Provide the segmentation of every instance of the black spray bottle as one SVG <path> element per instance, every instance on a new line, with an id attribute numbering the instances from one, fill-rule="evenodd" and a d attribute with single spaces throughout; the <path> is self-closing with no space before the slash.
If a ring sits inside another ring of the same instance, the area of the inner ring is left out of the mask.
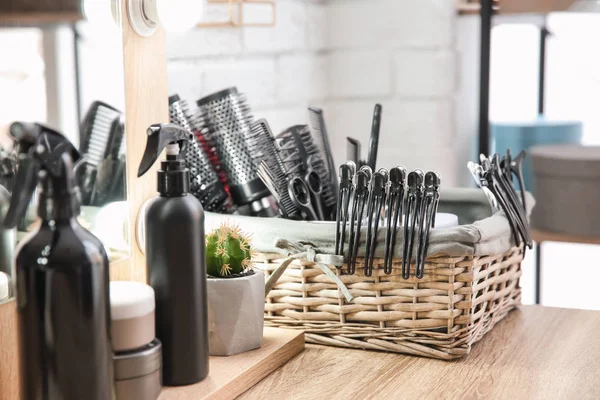
<path id="1" fill-rule="evenodd" d="M 161 168 L 158 172 L 158 191 L 160 195 L 149 205 L 146 216 L 146 252 L 148 279 L 155 291 L 156 303 L 156 333 L 163 345 L 163 384 L 169 386 L 193 384 L 202 380 L 208 375 L 209 361 L 206 274 L 205 255 L 204 211 L 198 199 L 188 193 L 189 172 L 185 165 L 184 157 L 188 143 L 194 138 L 192 133 L 175 124 L 155 124 L 148 129 L 147 146 L 139 168 L 138 177 L 147 172 L 166 147 L 167 153 L 166 161 L 161 161 Z"/>
<path id="2" fill-rule="evenodd" d="M 107 255 L 101 242 L 78 223 L 79 201 L 74 181 L 73 162 L 79 160 L 79 154 L 69 141 L 60 134 L 39 124 L 14 123 L 9 130 L 19 147 L 19 163 L 16 182 L 5 223 L 5 227 L 14 227 L 24 214 L 38 182 L 39 195 L 38 204 L 39 227 L 18 245 L 16 257 L 16 291 L 20 350 L 21 400 L 105 400 L 114 398 L 113 369 L 110 330 L 109 276 Z"/>

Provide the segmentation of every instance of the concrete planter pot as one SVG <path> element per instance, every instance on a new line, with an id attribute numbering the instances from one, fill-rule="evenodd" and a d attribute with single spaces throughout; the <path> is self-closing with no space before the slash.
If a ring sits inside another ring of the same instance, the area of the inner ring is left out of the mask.
<path id="1" fill-rule="evenodd" d="M 265 284 L 265 279 L 263 271 L 255 271 L 255 274 L 245 277 L 238 278 L 220 279 L 208 278 L 208 286 L 209 351 L 211 356 L 228 356 L 244 352 L 261 347 L 263 339 Z"/>

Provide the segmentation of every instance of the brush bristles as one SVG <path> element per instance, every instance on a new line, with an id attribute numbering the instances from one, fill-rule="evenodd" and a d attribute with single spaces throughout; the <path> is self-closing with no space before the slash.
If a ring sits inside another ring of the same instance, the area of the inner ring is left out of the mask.
<path id="1" fill-rule="evenodd" d="M 170 105 L 169 109 L 170 113 L 170 122 L 178 125 L 190 131 L 194 131 L 193 130 L 190 119 L 189 107 L 186 100 L 180 100 Z"/>
<path id="2" fill-rule="evenodd" d="M 256 158 L 258 166 L 257 170 L 257 174 L 265 184 L 269 190 L 275 197 L 285 216 L 292 216 L 298 213 L 298 210 L 291 198 L 287 189 L 288 183 L 284 164 L 279 153 L 275 147 L 274 140 L 271 130 L 266 120 L 262 119 L 255 122 L 251 127 L 251 131 L 249 147 Z"/>
<path id="3" fill-rule="evenodd" d="M 355 140 L 351 138 L 347 138 L 347 161 L 352 161 L 356 163 L 358 163 L 359 158 L 360 156 L 359 151 L 360 151 L 358 142 Z"/>
<path id="4" fill-rule="evenodd" d="M 313 137 L 321 153 L 322 158 L 326 156 L 327 146 L 325 142 L 324 129 L 324 125 L 325 123 L 322 110 L 313 108 L 309 108 L 309 114 L 310 126 L 313 132 Z"/>
<path id="5" fill-rule="evenodd" d="M 87 162 L 97 168 L 103 161 L 106 155 L 113 123 L 115 119 L 120 116 L 120 112 L 102 105 L 99 105 L 94 113 L 92 122 L 88 127 L 88 131 L 83 134 L 87 137 L 87 148 L 83 149 L 84 156 L 87 156 Z"/>

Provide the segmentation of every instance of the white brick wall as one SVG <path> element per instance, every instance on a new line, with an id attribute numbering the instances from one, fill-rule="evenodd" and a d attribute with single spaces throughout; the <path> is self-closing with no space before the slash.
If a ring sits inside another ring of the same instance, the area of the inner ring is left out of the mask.
<path id="1" fill-rule="evenodd" d="M 409 168 L 435 169 L 442 173 L 445 185 L 455 185 L 464 167 L 458 163 L 454 115 L 454 99 L 457 83 L 457 59 L 454 47 L 455 15 L 453 2 L 449 0 L 277 0 L 277 24 L 276 28 L 200 29 L 185 34 L 168 34 L 169 82 L 171 91 L 193 100 L 216 90 L 235 85 L 246 94 L 256 116 L 268 119 L 274 131 L 278 132 L 290 125 L 307 122 L 306 108 L 309 104 L 324 107 L 337 163 L 345 162 L 346 136 L 352 136 L 363 142 L 363 158 L 366 156 L 373 106 L 377 101 L 384 106 L 378 166 L 385 167 L 402 164 Z M 260 18 L 265 9 L 251 11 L 248 7 L 247 18 Z"/>
<path id="2" fill-rule="evenodd" d="M 337 145 L 335 157 L 338 164 L 345 159 L 345 138 L 350 135 L 362 141 L 362 157 L 366 159 L 373 105 L 378 102 L 383 105 L 382 127 L 377 166 L 388 168 L 400 164 L 410 168 L 433 169 L 442 173 L 444 185 L 455 185 L 464 169 L 456 156 L 456 140 L 454 114 L 454 99 L 457 83 L 456 70 L 457 58 L 454 49 L 455 12 L 454 2 L 447 0 L 329 0 L 327 6 L 329 69 L 329 91 L 327 120 L 331 126 L 329 130 Z"/>
<path id="3" fill-rule="evenodd" d="M 454 1 L 448 0 L 329 0 L 328 5 L 328 21 L 330 25 L 330 44 L 336 48 L 349 48 L 398 47 L 431 48 L 450 47 L 453 42 L 453 30 L 455 10 Z"/>
<path id="4" fill-rule="evenodd" d="M 329 57 L 329 75 L 330 79 L 329 91 L 330 97 L 334 99 L 345 98 L 362 98 L 377 97 L 381 98 L 391 94 L 393 90 L 391 70 L 391 58 L 390 54 L 386 49 L 364 50 L 348 50 L 339 51 L 333 50 Z"/>
<path id="5" fill-rule="evenodd" d="M 308 104 L 322 103 L 328 96 L 327 71 L 327 58 L 324 52 L 327 44 L 325 2 L 318 0 L 277 0 L 277 24 L 274 28 L 254 27 L 240 28 L 203 28 L 184 33 L 167 33 L 167 49 L 170 92 L 194 101 L 207 94 L 231 86 L 236 86 L 245 93 L 257 117 L 268 117 L 274 131 L 278 132 L 294 124 L 307 122 L 306 108 Z M 256 6 L 245 6 L 245 20 L 262 22 L 271 10 Z M 222 7 L 211 5 L 204 20 L 223 20 Z"/>
<path id="6" fill-rule="evenodd" d="M 410 97 L 436 97 L 446 98 L 454 95 L 456 88 L 456 54 L 449 50 L 410 50 L 402 49 L 394 51 L 393 58 L 393 72 L 395 79 L 395 91 L 398 95 Z"/>

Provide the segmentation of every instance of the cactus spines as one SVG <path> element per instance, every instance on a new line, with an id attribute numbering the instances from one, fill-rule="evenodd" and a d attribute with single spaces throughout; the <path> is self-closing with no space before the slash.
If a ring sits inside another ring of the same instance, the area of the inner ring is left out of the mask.
<path id="1" fill-rule="evenodd" d="M 222 223 L 220 227 L 209 234 L 206 238 L 206 253 L 207 271 L 210 276 L 217 277 L 224 277 L 237 276 L 251 269 L 252 264 L 251 259 L 251 252 L 250 237 L 242 232 L 239 226 Z"/>

